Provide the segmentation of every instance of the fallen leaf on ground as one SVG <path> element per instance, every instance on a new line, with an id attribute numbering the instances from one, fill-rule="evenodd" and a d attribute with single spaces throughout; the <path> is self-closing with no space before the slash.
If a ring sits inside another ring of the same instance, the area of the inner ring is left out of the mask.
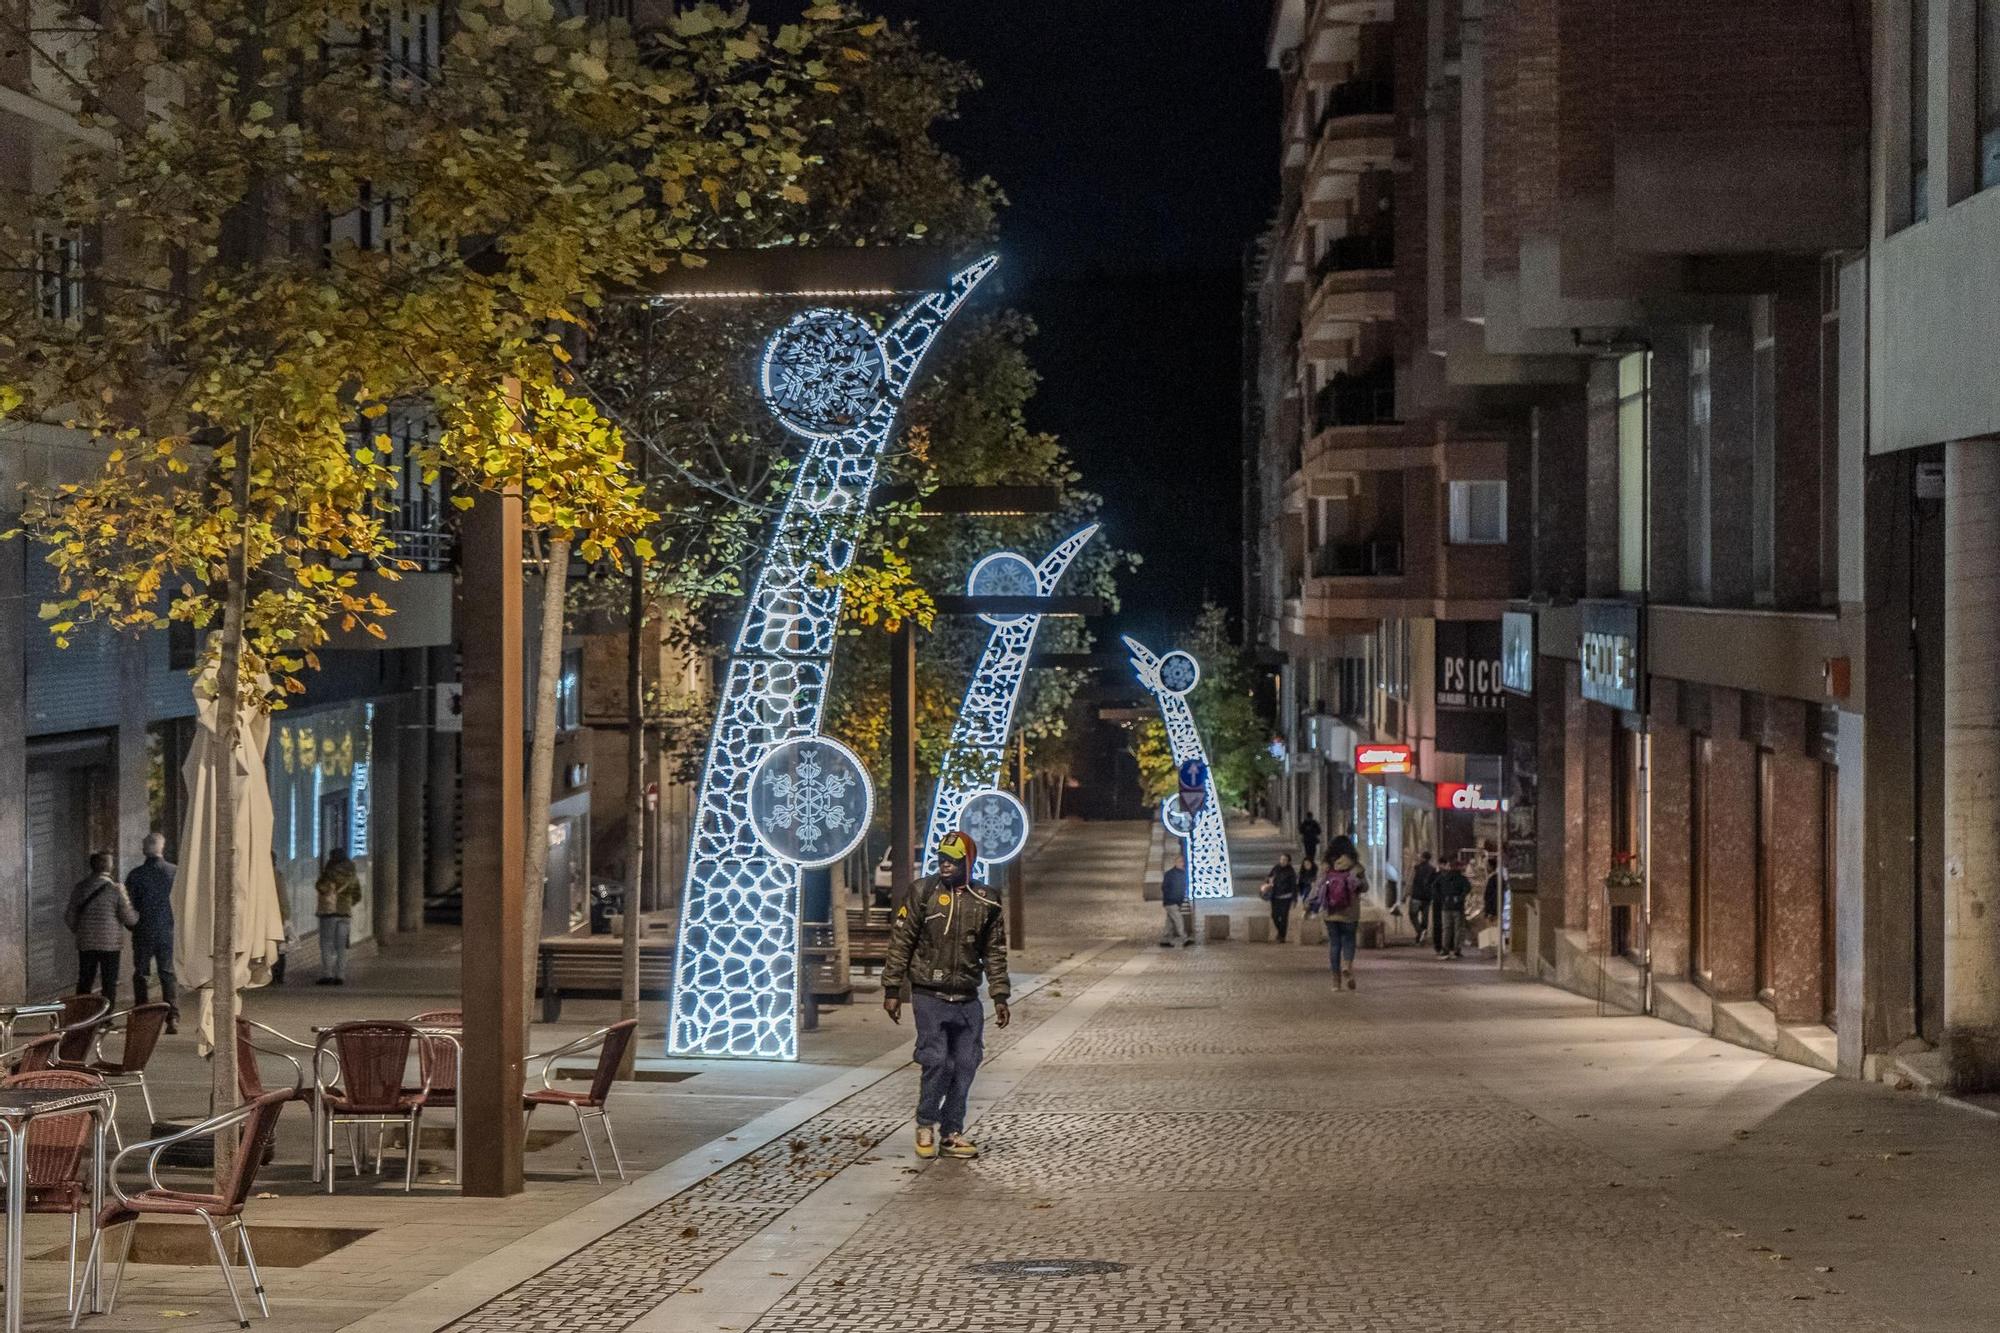
<path id="1" fill-rule="evenodd" d="M 1822 1265 L 1815 1267 L 1815 1271 L 1823 1274 L 1835 1271 L 1831 1266 Z"/>
<path id="2" fill-rule="evenodd" d="M 682 1229 L 679 1235 L 681 1239 L 693 1239 L 699 1236 L 699 1228 L 694 1225 L 688 1225 Z"/>

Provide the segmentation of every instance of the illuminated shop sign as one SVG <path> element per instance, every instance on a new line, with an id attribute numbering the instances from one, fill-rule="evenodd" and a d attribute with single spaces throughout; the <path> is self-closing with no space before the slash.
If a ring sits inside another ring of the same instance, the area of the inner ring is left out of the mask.
<path id="1" fill-rule="evenodd" d="M 1499 813 L 1507 808 L 1507 802 L 1499 796 L 1489 795 L 1481 784 L 1438 783 L 1435 790 L 1435 804 L 1438 809 L 1475 813 Z"/>
<path id="2" fill-rule="evenodd" d="M 1534 688 L 1535 638 L 1535 618 L 1532 612 L 1510 612 L 1503 613 L 1501 625 L 1501 689 L 1511 693 L 1532 695 Z"/>
<path id="3" fill-rule="evenodd" d="M 1629 712 L 1643 712 L 1640 660 L 1641 626 L 1638 606 L 1623 602 L 1587 602 L 1582 604 L 1582 630 L 1580 639 L 1581 691 L 1586 699 Z"/>
<path id="4" fill-rule="evenodd" d="M 1367 776 L 1401 774 L 1412 774 L 1415 770 L 1413 751 L 1408 745 L 1376 744 L 1365 744 L 1356 746 L 1354 754 L 1354 766 L 1356 774 Z"/>

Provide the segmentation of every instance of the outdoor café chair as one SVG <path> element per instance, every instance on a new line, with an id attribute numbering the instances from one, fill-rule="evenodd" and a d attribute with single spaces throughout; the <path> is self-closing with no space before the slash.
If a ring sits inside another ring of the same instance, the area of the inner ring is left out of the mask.
<path id="1" fill-rule="evenodd" d="M 276 1092 L 176 1133 L 133 1145 L 116 1154 L 107 1172 L 107 1187 L 114 1197 L 103 1206 L 78 1288 L 79 1293 L 90 1281 L 94 1268 L 100 1271 L 105 1258 L 103 1239 L 106 1230 L 120 1226 L 128 1227 L 105 1312 L 113 1312 L 139 1220 L 147 1216 L 200 1217 L 206 1228 L 241 1328 L 249 1328 L 223 1241 L 224 1232 L 235 1231 L 261 1315 L 270 1317 L 266 1295 L 242 1213 L 288 1093 Z M 242 1129 L 226 1185 L 220 1194 L 172 1190 L 161 1184 L 158 1174 L 162 1153 L 185 1140 L 230 1132 L 240 1125 Z M 129 1196 L 120 1187 L 116 1176 L 125 1159 L 145 1153 L 149 1187 Z M 83 1304 L 79 1299 L 73 1306 L 70 1327 L 74 1329 Z"/>
<path id="2" fill-rule="evenodd" d="M 88 1062 L 99 1034 L 110 1016 L 110 1003 L 104 996 L 93 993 L 73 993 L 60 998 L 63 1009 L 55 1022 L 53 1033 L 61 1038 L 56 1058 L 56 1065 L 80 1069 Z"/>
<path id="3" fill-rule="evenodd" d="M 461 1009 L 423 1011 L 407 1020 L 423 1031 L 418 1043 L 419 1072 L 429 1089 L 425 1110 L 448 1109 L 453 1112 L 454 1170 L 456 1178 L 463 1179 L 463 1147 L 456 1096 L 461 1060 L 461 1040 L 452 1033 L 462 1033 L 464 1021 Z M 406 1086 L 405 1092 L 416 1091 Z"/>
<path id="4" fill-rule="evenodd" d="M 321 1088 L 321 1143 L 316 1147 L 325 1165 L 327 1192 L 334 1191 L 334 1133 L 338 1124 L 404 1125 L 407 1135 L 405 1158 L 405 1192 L 414 1187 L 420 1119 L 430 1091 L 427 1076 L 413 1089 L 404 1088 L 403 1077 L 412 1045 L 420 1036 L 416 1027 L 404 1022 L 369 1020 L 336 1025 L 321 1032 L 313 1066 L 320 1070 L 319 1051 L 331 1050 L 337 1057 L 342 1080 L 337 1088 Z"/>
<path id="5" fill-rule="evenodd" d="M 621 1182 L 627 1179 L 608 1113 L 607 1099 L 638 1022 L 633 1019 L 622 1020 L 548 1052 L 528 1057 L 528 1062 L 543 1061 L 541 1088 L 525 1091 L 524 1134 L 537 1106 L 568 1106 L 576 1115 L 579 1134 L 583 1139 L 596 1181 L 603 1183 L 598 1160 L 585 1123 L 587 1117 L 600 1120 Z M 555 1061 L 562 1056 L 579 1053 L 597 1046 L 599 1056 L 587 1091 L 569 1091 L 552 1088 Z"/>
<path id="6" fill-rule="evenodd" d="M 99 1077 L 111 1088 L 138 1086 L 147 1115 L 147 1134 L 151 1134 L 156 1115 L 146 1080 L 146 1068 L 174 1011 L 172 1006 L 162 1001 L 138 1005 L 110 1017 L 99 1031 L 92 1059 L 78 1067 L 58 1060 L 58 1068 L 76 1068 Z M 123 1031 L 123 1043 L 117 1061 L 107 1059 L 102 1051 L 103 1039 L 114 1031 Z M 112 1125 L 114 1137 L 117 1133 L 115 1118 Z M 115 1026 L 121 1018 L 123 1022 L 122 1029 Z"/>
<path id="7" fill-rule="evenodd" d="M 62 1039 L 61 1033 L 53 1032 L 28 1040 L 19 1047 L 0 1056 L 0 1061 L 6 1062 L 9 1074 L 16 1074 L 43 1071 L 55 1068 L 56 1055 Z"/>
<path id="8" fill-rule="evenodd" d="M 70 1220 L 68 1310 L 74 1310 L 78 1299 L 77 1277 L 79 1217 L 90 1210 L 89 1186 L 77 1178 L 84 1150 L 91 1144 L 92 1118 L 88 1113 L 50 1115 L 30 1121 L 26 1134 L 26 1159 L 27 1197 L 23 1202 L 25 1213 L 49 1215 L 67 1214 Z M 97 1076 L 77 1071 L 44 1069 L 0 1078 L 0 1087 L 87 1090 L 102 1086 Z"/>

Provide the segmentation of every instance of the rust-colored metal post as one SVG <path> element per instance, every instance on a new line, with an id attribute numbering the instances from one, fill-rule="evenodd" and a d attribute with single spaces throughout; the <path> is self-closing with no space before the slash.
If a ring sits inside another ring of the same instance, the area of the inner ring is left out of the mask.
<path id="1" fill-rule="evenodd" d="M 472 1197 L 506 1197 L 524 1190 L 522 1090 L 525 1050 L 523 836 L 524 785 L 522 503 L 518 489 L 480 495 L 461 526 L 463 572 L 458 610 L 463 666 L 463 909 L 461 979 L 464 1022 L 459 1128 L 464 1137 L 462 1193 Z"/>

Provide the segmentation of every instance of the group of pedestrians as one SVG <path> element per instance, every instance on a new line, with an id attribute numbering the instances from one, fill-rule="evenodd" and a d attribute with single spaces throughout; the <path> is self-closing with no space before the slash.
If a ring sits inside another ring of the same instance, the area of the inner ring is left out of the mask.
<path id="1" fill-rule="evenodd" d="M 166 839 L 154 831 L 142 840 L 142 861 L 118 881 L 114 854 L 95 851 L 89 858 L 90 873 L 72 888 L 64 913 L 65 924 L 75 938 L 78 961 L 77 993 L 98 993 L 115 1010 L 119 985 L 119 965 L 128 931 L 131 937 L 133 991 L 137 1005 L 150 1003 L 152 979 L 157 976 L 161 1000 L 175 1008 L 165 1031 L 178 1032 L 178 991 L 175 964 L 175 922 L 173 896 L 179 868 L 165 857 Z M 316 985 L 344 985 L 351 916 L 362 895 L 358 871 L 342 847 L 330 851 L 315 884 L 322 973 Z M 282 970 L 274 970 L 274 981 L 283 982 Z"/>
<path id="2" fill-rule="evenodd" d="M 1420 857 L 1409 895 L 1409 920 L 1416 933 L 1416 942 L 1421 946 L 1428 934 L 1436 957 L 1452 959 L 1462 958 L 1466 903 L 1471 893 L 1471 883 L 1466 873 L 1467 859 L 1463 853 L 1456 855 L 1442 869 L 1436 864 L 1432 854 L 1426 850 Z"/>
<path id="3" fill-rule="evenodd" d="M 1355 990 L 1354 961 L 1358 939 L 1362 899 L 1369 885 L 1356 846 L 1347 835 L 1336 835 L 1326 847 L 1325 866 L 1318 859 L 1322 829 L 1309 812 L 1299 826 L 1304 858 L 1294 867 L 1290 853 L 1281 853 L 1259 889 L 1270 910 L 1277 943 L 1287 943 L 1292 915 L 1302 899 L 1307 917 L 1322 917 L 1327 929 L 1330 964 L 1336 988 Z"/>

